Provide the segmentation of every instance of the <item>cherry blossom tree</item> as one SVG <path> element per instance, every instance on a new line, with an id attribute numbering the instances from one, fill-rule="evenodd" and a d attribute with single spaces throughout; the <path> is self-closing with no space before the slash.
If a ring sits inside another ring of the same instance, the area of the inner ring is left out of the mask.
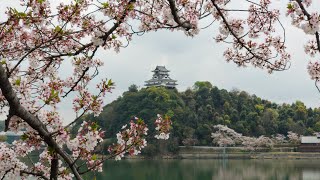
<path id="1" fill-rule="evenodd" d="M 286 136 L 282 134 L 277 134 L 274 136 L 272 136 L 272 140 L 276 143 L 274 144 L 282 144 L 287 143 Z"/>
<path id="2" fill-rule="evenodd" d="M 215 132 L 211 134 L 213 139 L 213 142 L 219 145 L 220 146 L 225 147 L 235 145 L 242 146 L 246 149 L 252 151 L 253 151 L 260 147 L 265 147 L 272 148 L 274 143 L 274 142 L 271 138 L 263 136 L 259 136 L 258 138 L 254 137 L 243 136 L 242 134 L 238 133 L 232 129 L 227 127 L 227 126 L 222 125 L 218 124 L 220 125 L 216 125 L 213 127 L 217 130 Z"/>
<path id="3" fill-rule="evenodd" d="M 232 129 L 226 126 L 218 124 L 213 127 L 217 130 L 210 135 L 213 139 L 213 143 L 214 143 L 222 147 L 233 146 L 235 145 L 244 147 L 247 150 L 251 151 L 255 151 L 259 148 L 263 147 L 268 148 L 272 148 L 276 144 L 282 144 L 288 142 L 289 142 L 296 145 L 296 144 L 300 143 L 300 136 L 297 134 L 293 132 L 289 131 L 287 137 L 287 141 L 285 136 L 281 134 L 273 135 L 272 138 L 264 136 L 255 137 L 243 136 L 244 135 L 238 133 Z"/>
<path id="4" fill-rule="evenodd" d="M 75 179 L 82 179 L 81 174 L 90 171 L 101 171 L 101 164 L 106 159 L 99 159 L 94 153 L 95 147 L 102 141 L 103 133 L 95 123 L 83 122 L 75 138 L 71 138 L 69 129 L 85 115 L 92 112 L 96 117 L 102 110 L 105 95 L 114 88 L 114 83 L 110 80 L 104 79 L 95 86 L 92 81 L 99 73 L 99 69 L 105 62 L 95 56 L 98 51 L 111 50 L 119 52 L 122 47 L 126 47 L 135 35 L 140 35 L 144 33 L 161 29 L 167 29 L 173 31 L 180 31 L 191 37 L 197 35 L 203 27 L 199 23 L 205 18 L 217 26 L 219 32 L 215 38 L 218 43 L 229 43 L 230 47 L 225 50 L 223 54 L 227 61 L 235 63 L 240 66 L 252 65 L 270 72 L 286 70 L 290 67 L 290 55 L 286 50 L 284 28 L 279 20 L 280 10 L 272 9 L 270 0 L 244 0 L 244 9 L 234 8 L 231 0 L 110 0 L 103 1 L 93 0 L 70 0 L 56 5 L 48 0 L 20 0 L 20 7 L 8 7 L 0 23 L 0 91 L 0 114 L 7 116 L 5 129 L 17 132 L 22 129 L 26 130 L 20 141 L 16 141 L 11 147 L 0 143 L 0 177 L 10 179 L 14 179 L 18 176 L 32 175 L 43 179 L 71 179 L 74 175 Z M 308 8 L 312 5 L 311 0 L 288 0 L 287 14 L 292 19 L 292 23 L 303 30 L 306 34 L 314 36 L 314 40 L 310 40 L 305 47 L 306 54 L 312 57 L 318 54 L 320 49 L 319 36 L 319 15 L 315 12 L 309 12 Z M 131 154 L 138 154 L 146 144 L 144 137 L 148 131 L 145 125 L 140 119 L 133 119 L 130 123 L 129 128 L 124 127 L 117 135 L 118 143 L 109 148 L 112 157 L 119 159 L 127 152 Z M 58 109 L 64 101 L 70 102 L 77 117 L 65 126 Z M 45 147 L 40 156 L 39 162 L 35 163 L 30 167 L 21 161 L 19 157 L 26 157 L 31 151 Z M 158 118 L 156 124 L 159 134 L 155 137 L 167 139 L 170 122 L 167 118 Z M 320 76 L 320 64 L 316 61 L 310 61 L 308 72 L 317 84 Z M 71 75 L 62 75 L 61 68 L 70 66 Z M 85 165 L 79 165 L 79 160 L 85 160 Z M 84 166 L 88 167 L 86 171 L 79 171 Z M 66 146 L 71 152 L 64 150 Z"/>
<path id="5" fill-rule="evenodd" d="M 319 91 L 320 91 L 317 85 L 319 81 L 319 62 L 315 59 L 316 55 L 318 55 L 320 51 L 320 45 L 319 28 L 320 22 L 319 13 L 308 10 L 312 4 L 312 0 L 294 0 L 296 1 L 291 1 L 288 3 L 287 10 L 288 8 L 287 14 L 291 19 L 293 25 L 297 27 L 302 29 L 307 35 L 311 35 L 312 39 L 307 42 L 304 48 L 305 49 L 305 53 L 310 56 L 310 61 L 308 67 L 308 71 L 311 77 L 311 79 L 314 79 L 317 87 Z"/>
<path id="6" fill-rule="evenodd" d="M 259 136 L 258 138 L 254 137 L 250 137 L 244 136 L 243 139 L 242 144 L 245 148 L 246 149 L 250 151 L 255 151 L 259 148 L 261 147 L 272 148 L 274 144 L 274 142 L 271 138 L 264 136 Z"/>
<path id="7" fill-rule="evenodd" d="M 287 136 L 290 143 L 295 144 L 297 144 L 301 142 L 300 137 L 298 134 L 291 131 L 289 131 Z"/>
<path id="8" fill-rule="evenodd" d="M 241 143 L 242 141 L 243 136 L 232 129 L 227 127 L 228 126 L 221 125 L 219 124 L 214 126 L 214 130 L 215 129 L 217 130 L 211 134 L 211 136 L 213 139 L 213 143 L 214 143 L 222 147 L 225 147 L 235 145 Z"/>

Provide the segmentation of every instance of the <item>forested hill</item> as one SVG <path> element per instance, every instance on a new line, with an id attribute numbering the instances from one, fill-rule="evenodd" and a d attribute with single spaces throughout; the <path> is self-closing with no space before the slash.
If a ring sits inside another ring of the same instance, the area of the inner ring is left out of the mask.
<path id="1" fill-rule="evenodd" d="M 279 134 L 287 134 L 288 130 L 301 134 L 311 134 L 314 132 L 320 132 L 320 108 L 315 109 L 307 108 L 302 102 L 298 101 L 293 104 L 277 104 L 260 98 L 255 95 L 251 95 L 246 92 L 234 90 L 230 92 L 212 85 L 208 82 L 196 82 L 193 88 L 189 89 L 184 92 L 179 92 L 176 90 L 152 87 L 152 88 L 138 90 L 135 85 L 130 86 L 128 91 L 116 100 L 106 106 L 100 116 L 95 118 L 91 114 L 85 119 L 97 121 L 99 125 L 105 129 L 107 137 L 115 137 L 115 134 L 120 130 L 121 126 L 129 122 L 131 116 L 136 116 L 144 119 L 152 130 L 155 124 L 153 124 L 157 114 L 171 114 L 173 123 L 172 135 L 181 144 L 184 139 L 197 139 L 199 145 L 207 145 L 211 144 L 211 140 L 210 135 L 212 131 L 212 126 L 218 124 L 223 124 L 245 135 L 252 136 Z"/>

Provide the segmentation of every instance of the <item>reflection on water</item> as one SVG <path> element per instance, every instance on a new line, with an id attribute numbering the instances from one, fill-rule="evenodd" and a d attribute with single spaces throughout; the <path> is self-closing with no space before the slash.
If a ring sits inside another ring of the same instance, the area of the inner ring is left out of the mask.
<path id="1" fill-rule="evenodd" d="M 320 160 L 284 160 L 278 159 L 276 160 L 135 160 L 111 161 L 107 162 L 104 166 L 104 173 L 96 175 L 97 180 L 105 180 L 103 179 L 112 180 L 320 180 Z M 93 175 L 89 173 L 85 179 L 93 179 Z"/>
<path id="2" fill-rule="evenodd" d="M 302 179 L 307 180 L 320 180 L 320 173 L 319 171 L 309 170 L 303 170 L 302 175 Z"/>

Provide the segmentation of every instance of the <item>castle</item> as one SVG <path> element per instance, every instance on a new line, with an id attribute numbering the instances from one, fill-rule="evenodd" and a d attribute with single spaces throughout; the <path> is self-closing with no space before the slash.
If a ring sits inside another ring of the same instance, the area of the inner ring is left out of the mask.
<path id="1" fill-rule="evenodd" d="M 154 73 L 152 79 L 145 81 L 145 86 L 149 87 L 154 86 L 158 87 L 160 86 L 172 89 L 175 88 L 177 80 L 172 80 L 169 76 L 169 72 L 171 72 L 164 67 L 166 66 L 157 66 L 152 72 Z"/>

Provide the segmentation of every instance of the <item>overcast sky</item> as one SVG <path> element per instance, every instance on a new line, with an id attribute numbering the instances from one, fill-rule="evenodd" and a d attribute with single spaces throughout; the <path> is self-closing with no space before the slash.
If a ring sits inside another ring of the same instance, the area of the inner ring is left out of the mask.
<path id="1" fill-rule="evenodd" d="M 160 31 L 146 34 L 143 36 L 135 36 L 129 46 L 117 54 L 110 52 L 100 52 L 100 56 L 104 59 L 106 65 L 103 68 L 100 75 L 110 77 L 115 81 L 117 85 L 112 95 L 110 95 L 108 101 L 113 100 L 122 94 L 127 89 L 130 84 L 135 84 L 143 88 L 144 82 L 152 77 L 152 71 L 158 65 L 165 65 L 170 71 L 171 78 L 178 80 L 178 90 L 182 91 L 193 85 L 195 81 L 209 81 L 214 85 L 229 90 L 236 88 L 279 103 L 291 103 L 300 100 L 310 107 L 319 107 L 320 103 L 320 95 L 309 76 L 307 72 L 307 66 L 309 57 L 304 53 L 303 47 L 306 41 L 314 37 L 305 35 L 302 30 L 292 26 L 289 18 L 283 15 L 281 18 L 282 22 L 286 28 L 286 32 L 288 51 L 292 54 L 291 67 L 289 70 L 282 72 L 275 72 L 270 75 L 265 71 L 251 67 L 243 68 L 239 68 L 235 64 L 226 62 L 223 56 L 223 52 L 227 46 L 226 44 L 216 44 L 213 38 L 216 36 L 217 24 L 200 32 L 200 34 L 194 38 L 186 37 L 183 32 L 178 32 Z M 274 6 L 279 7 L 282 14 L 285 14 L 287 1 L 275 1 Z M 312 6 L 319 7 L 319 2 Z M 240 0 L 237 5 L 241 6 Z"/>
<path id="2" fill-rule="evenodd" d="M 314 82 L 310 79 L 306 69 L 308 61 L 303 49 L 303 42 L 307 40 L 299 29 L 291 28 L 287 28 L 287 41 L 288 49 L 292 54 L 292 65 L 289 70 L 282 72 L 275 72 L 270 75 L 265 71 L 251 67 L 245 68 L 238 68 L 235 64 L 226 62 L 222 55 L 226 45 L 222 44 L 216 44 L 212 38 L 215 34 L 211 33 L 210 29 L 204 31 L 194 38 L 187 37 L 181 32 L 165 32 L 149 33 L 141 37 L 135 37 L 128 48 L 122 49 L 120 54 L 108 53 L 104 52 L 102 56 L 106 64 L 100 75 L 110 77 L 115 81 L 117 85 L 112 96 L 110 96 L 110 100 L 115 98 L 128 88 L 129 84 L 135 84 L 143 88 L 144 82 L 152 77 L 152 71 L 156 65 L 165 65 L 170 71 L 171 78 L 178 80 L 178 84 L 177 88 L 182 91 L 192 86 L 195 81 L 210 81 L 213 85 L 230 90 L 234 88 L 247 91 L 252 94 L 280 103 L 285 102 L 289 103 L 294 102 L 298 99 L 313 107 L 319 106 L 320 95 L 314 86 Z"/>
<path id="3" fill-rule="evenodd" d="M 178 90 L 183 91 L 187 88 L 193 85 L 195 81 L 209 81 L 215 86 L 229 90 L 236 88 L 269 100 L 279 103 L 291 103 L 301 99 L 308 107 L 319 107 L 320 103 L 320 94 L 314 85 L 314 81 L 310 80 L 309 76 L 306 69 L 309 57 L 304 54 L 303 44 L 313 37 L 305 35 L 302 31 L 290 25 L 290 19 L 282 17 L 282 21 L 286 27 L 288 51 L 292 53 L 292 64 L 289 70 L 282 72 L 275 72 L 270 75 L 265 71 L 251 67 L 245 68 L 238 68 L 235 64 L 226 62 L 223 57 L 223 52 L 227 46 L 223 44 L 216 44 L 212 38 L 216 36 L 217 24 L 200 32 L 200 34 L 194 38 L 186 37 L 183 32 L 178 32 L 160 31 L 153 33 L 148 33 L 142 36 L 134 36 L 128 48 L 122 49 L 119 54 L 109 51 L 99 51 L 98 56 L 105 62 L 105 66 L 100 69 L 100 73 L 97 79 L 100 79 L 104 77 L 111 78 L 115 81 L 116 87 L 111 94 L 106 97 L 106 102 L 111 102 L 121 95 L 131 84 L 135 84 L 140 87 L 144 87 L 144 81 L 152 77 L 152 70 L 158 65 L 164 65 L 171 71 L 170 74 L 172 79 L 178 80 Z M 65 105 L 61 110 L 66 119 L 72 119 L 70 105 Z M 287 1 L 277 1 L 275 5 L 281 9 L 281 13 L 285 13 Z M 0 4 L 2 13 L 4 8 L 10 1 L 1 0 Z"/>

